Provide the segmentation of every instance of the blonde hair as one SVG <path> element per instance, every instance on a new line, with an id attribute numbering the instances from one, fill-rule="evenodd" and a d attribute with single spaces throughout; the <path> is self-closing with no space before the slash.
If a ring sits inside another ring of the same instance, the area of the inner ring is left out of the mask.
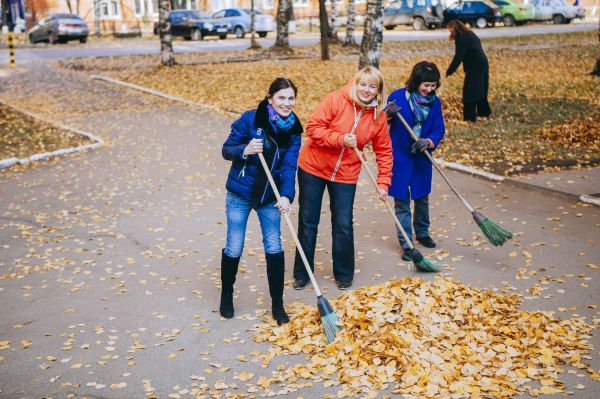
<path id="1" fill-rule="evenodd" d="M 385 85 L 383 76 L 379 70 L 373 66 L 366 66 L 357 72 L 354 78 L 354 82 L 350 91 L 350 96 L 354 102 L 362 107 L 366 107 L 368 105 L 358 98 L 357 91 L 357 87 L 361 81 L 376 83 L 378 89 L 377 104 L 375 111 L 375 119 L 378 119 L 384 107 L 386 94 L 385 91 Z"/>

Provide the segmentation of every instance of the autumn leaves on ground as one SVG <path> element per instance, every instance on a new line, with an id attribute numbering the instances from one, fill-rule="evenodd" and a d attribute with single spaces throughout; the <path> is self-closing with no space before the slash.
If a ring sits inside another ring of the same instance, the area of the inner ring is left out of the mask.
<path id="1" fill-rule="evenodd" d="M 439 94 L 443 101 L 448 132 L 437 154 L 441 158 L 479 167 L 496 173 L 510 175 L 598 165 L 600 161 L 600 82 L 589 75 L 597 55 L 597 34 L 592 32 L 481 40 L 491 61 L 490 100 L 493 110 L 492 118 L 474 124 L 462 123 L 461 93 L 463 73 L 444 80 Z M 65 63 L 66 67 L 110 76 L 201 103 L 214 105 L 224 110 L 238 112 L 253 107 L 274 75 L 286 76 L 294 80 L 299 88 L 297 106 L 298 114 L 306 121 L 319 102 L 327 93 L 340 87 L 349 80 L 356 66 L 356 51 L 336 47 L 333 58 L 337 61 L 323 62 L 309 56 L 318 57 L 318 47 L 294 49 L 295 53 L 301 59 L 276 61 L 264 60 L 274 55 L 268 50 L 227 53 L 220 55 L 191 54 L 179 56 L 180 65 L 168 68 L 160 67 L 157 57 L 147 56 L 125 58 L 73 60 Z M 424 42 L 391 42 L 384 45 L 381 67 L 390 90 L 402 86 L 414 64 L 424 59 L 435 62 L 443 72 L 449 65 L 454 49 L 451 41 L 428 41 Z M 244 57 L 263 60 L 251 62 L 219 63 L 231 59 L 239 60 Z"/>

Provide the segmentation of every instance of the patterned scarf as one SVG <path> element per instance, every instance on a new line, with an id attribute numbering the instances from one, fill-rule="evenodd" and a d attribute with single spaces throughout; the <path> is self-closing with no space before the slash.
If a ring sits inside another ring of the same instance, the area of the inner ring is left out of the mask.
<path id="1" fill-rule="evenodd" d="M 276 112 L 270 103 L 267 103 L 267 108 L 270 122 L 276 132 L 285 132 L 292 128 L 295 122 L 295 115 L 292 111 L 288 117 L 283 117 Z"/>
<path id="2" fill-rule="evenodd" d="M 423 125 L 434 102 L 436 97 L 435 93 L 424 96 L 415 91 L 416 92 L 411 92 L 408 96 L 408 101 L 412 111 L 415 118 L 415 124 L 413 130 L 418 138 L 420 138 L 421 133 Z"/>

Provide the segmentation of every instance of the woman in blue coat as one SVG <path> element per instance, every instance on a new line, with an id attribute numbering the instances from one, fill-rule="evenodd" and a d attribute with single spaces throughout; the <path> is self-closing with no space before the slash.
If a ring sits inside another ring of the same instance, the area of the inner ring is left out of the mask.
<path id="1" fill-rule="evenodd" d="M 221 272 L 222 287 L 220 305 L 220 314 L 226 318 L 232 318 L 234 314 L 233 299 L 233 287 L 243 249 L 248 218 L 251 210 L 255 210 L 258 216 L 262 233 L 267 266 L 267 275 L 272 303 L 272 314 L 278 324 L 288 323 L 289 319 L 283 305 L 284 273 L 284 255 L 280 235 L 280 213 L 289 213 L 295 194 L 295 177 L 301 140 L 302 127 L 298 118 L 293 111 L 298 88 L 289 80 L 284 78 L 277 78 L 270 86 L 268 94 L 255 110 L 247 111 L 231 125 L 231 132 L 222 149 L 223 158 L 232 162 L 226 185 L 227 238 L 225 247 L 222 251 Z M 257 153 L 262 153 L 265 158 L 282 199 L 277 202 Z"/>
<path id="2" fill-rule="evenodd" d="M 442 112 L 441 103 L 435 92 L 440 86 L 440 72 L 434 63 L 423 61 L 414 66 L 405 88 L 398 89 L 389 96 L 387 113 L 390 118 L 390 133 L 393 150 L 392 182 L 388 193 L 394 198 L 396 215 L 411 241 L 413 227 L 418 241 L 428 249 L 437 246 L 429 234 L 430 227 L 428 197 L 431 191 L 432 173 L 432 166 L 428 158 L 420 152 L 425 151 L 433 152 L 446 132 Z M 403 250 L 402 260 L 411 261 L 409 247 L 398 230 L 398 237 Z M 412 128 L 419 139 L 415 142 L 408 131 L 396 115 L 398 111 Z M 411 214 L 410 200 L 414 200 L 414 218 Z"/>

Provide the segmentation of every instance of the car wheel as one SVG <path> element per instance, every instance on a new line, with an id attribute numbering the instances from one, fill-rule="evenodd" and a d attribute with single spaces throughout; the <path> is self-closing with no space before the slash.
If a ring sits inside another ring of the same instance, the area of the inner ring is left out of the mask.
<path id="1" fill-rule="evenodd" d="M 477 28 L 478 28 L 482 29 L 487 27 L 487 22 L 485 18 L 481 17 L 477 19 L 475 24 Z"/>
<path id="2" fill-rule="evenodd" d="M 196 41 L 198 41 L 202 39 L 202 37 L 201 33 L 199 29 L 192 29 L 191 32 L 190 37 L 191 35 L 191 40 Z"/>
<path id="3" fill-rule="evenodd" d="M 227 38 L 227 35 L 225 34 L 223 35 L 219 35 L 219 39 L 223 40 Z"/>
<path id="4" fill-rule="evenodd" d="M 32 35 L 29 35 L 29 42 L 32 44 L 36 43 Z"/>
<path id="5" fill-rule="evenodd" d="M 263 38 L 266 37 L 268 32 L 258 32 L 259 37 Z"/>
<path id="6" fill-rule="evenodd" d="M 572 20 L 573 19 L 567 19 L 569 18 L 565 19 L 565 24 L 570 24 Z"/>
<path id="7" fill-rule="evenodd" d="M 511 26 L 515 26 L 516 24 L 515 18 L 512 15 L 508 14 L 503 17 L 503 21 L 504 25 L 508 27 Z"/>
<path id="8" fill-rule="evenodd" d="M 553 23 L 556 24 L 561 24 L 565 23 L 565 17 L 561 14 L 557 14 L 553 16 Z"/>
<path id="9" fill-rule="evenodd" d="M 236 38 L 244 38 L 245 34 L 244 29 L 240 26 L 236 26 L 234 30 L 234 35 L 235 33 Z"/>
<path id="10" fill-rule="evenodd" d="M 386 25 L 385 28 L 387 30 L 393 30 L 395 27 L 395 25 Z"/>
<path id="11" fill-rule="evenodd" d="M 413 19 L 413 21 L 412 25 L 413 29 L 417 31 L 422 30 L 426 27 L 425 23 L 423 19 L 419 17 L 417 17 Z"/>
<path id="12" fill-rule="evenodd" d="M 80 43 L 84 44 L 86 43 L 88 38 L 87 37 L 83 37 L 79 39 Z"/>

